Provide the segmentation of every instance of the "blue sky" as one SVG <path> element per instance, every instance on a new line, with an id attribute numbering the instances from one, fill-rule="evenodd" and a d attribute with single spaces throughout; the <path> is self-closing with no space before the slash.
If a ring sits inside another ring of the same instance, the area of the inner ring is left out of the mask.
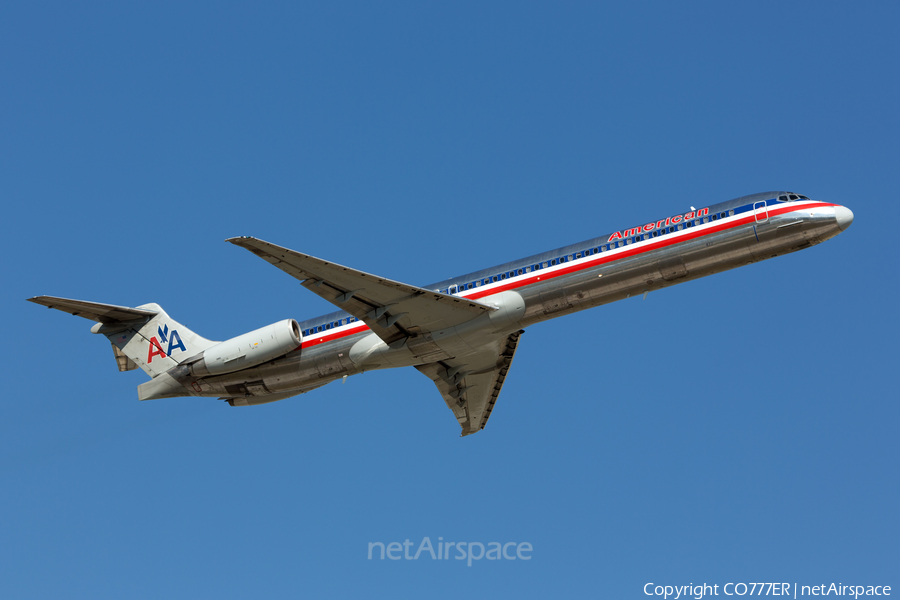
<path id="1" fill-rule="evenodd" d="M 0 190 L 4 208 L 2 361 L 6 392 L 0 402 L 0 585 L 5 597 L 57 598 L 262 597 L 643 597 L 644 583 L 792 582 L 900 586 L 897 367 L 897 261 L 898 54 L 897 3 L 607 3 L 452 3 L 264 3 L 11 3 L 0 8 Z M 224 339 L 289 316 L 300 320 L 332 310 L 286 275 L 223 239 L 247 234 L 398 280 L 422 285 L 705 204 L 769 189 L 787 189 L 851 207 L 857 218 L 847 233 L 812 249 L 535 326 L 526 332 L 488 429 L 464 439 L 431 382 L 412 369 L 368 373 L 294 399 L 245 410 L 198 397 L 138 403 L 135 388 L 146 375 L 117 372 L 107 341 L 89 334 L 89 322 L 24 302 L 40 293 L 127 305 L 159 302 L 170 315 L 208 338 Z M 531 561 L 368 561 L 366 544 L 424 538 L 472 542 L 530 542 Z"/>

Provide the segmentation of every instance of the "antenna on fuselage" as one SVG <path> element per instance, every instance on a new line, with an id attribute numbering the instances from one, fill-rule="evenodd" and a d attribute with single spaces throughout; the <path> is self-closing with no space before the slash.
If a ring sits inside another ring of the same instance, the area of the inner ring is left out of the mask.
<path id="1" fill-rule="evenodd" d="M 696 211 L 696 208 L 693 206 L 690 207 L 692 211 Z"/>

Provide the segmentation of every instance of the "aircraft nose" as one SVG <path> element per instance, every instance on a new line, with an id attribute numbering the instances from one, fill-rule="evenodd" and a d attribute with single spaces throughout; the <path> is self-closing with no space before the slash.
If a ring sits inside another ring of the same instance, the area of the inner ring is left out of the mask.
<path id="1" fill-rule="evenodd" d="M 837 206 L 835 209 L 835 216 L 839 227 L 843 232 L 852 224 L 854 217 L 853 212 L 849 209 L 843 206 Z"/>

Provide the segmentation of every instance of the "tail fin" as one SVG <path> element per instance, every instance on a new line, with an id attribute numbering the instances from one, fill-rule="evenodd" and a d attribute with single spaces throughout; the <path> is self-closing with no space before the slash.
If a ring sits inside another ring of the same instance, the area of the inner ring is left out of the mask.
<path id="1" fill-rule="evenodd" d="M 206 339 L 170 318 L 159 305 L 152 303 L 133 308 L 46 296 L 38 296 L 29 301 L 98 322 L 90 329 L 94 333 L 103 334 L 110 340 L 120 372 L 139 367 L 153 378 L 218 343 Z"/>

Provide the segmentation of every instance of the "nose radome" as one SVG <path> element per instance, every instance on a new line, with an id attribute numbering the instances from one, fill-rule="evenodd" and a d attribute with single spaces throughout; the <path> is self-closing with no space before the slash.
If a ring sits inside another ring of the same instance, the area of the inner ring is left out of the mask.
<path id="1" fill-rule="evenodd" d="M 842 206 L 837 206 L 835 209 L 835 216 L 839 227 L 843 232 L 852 224 L 854 217 L 853 212 L 847 208 Z"/>

